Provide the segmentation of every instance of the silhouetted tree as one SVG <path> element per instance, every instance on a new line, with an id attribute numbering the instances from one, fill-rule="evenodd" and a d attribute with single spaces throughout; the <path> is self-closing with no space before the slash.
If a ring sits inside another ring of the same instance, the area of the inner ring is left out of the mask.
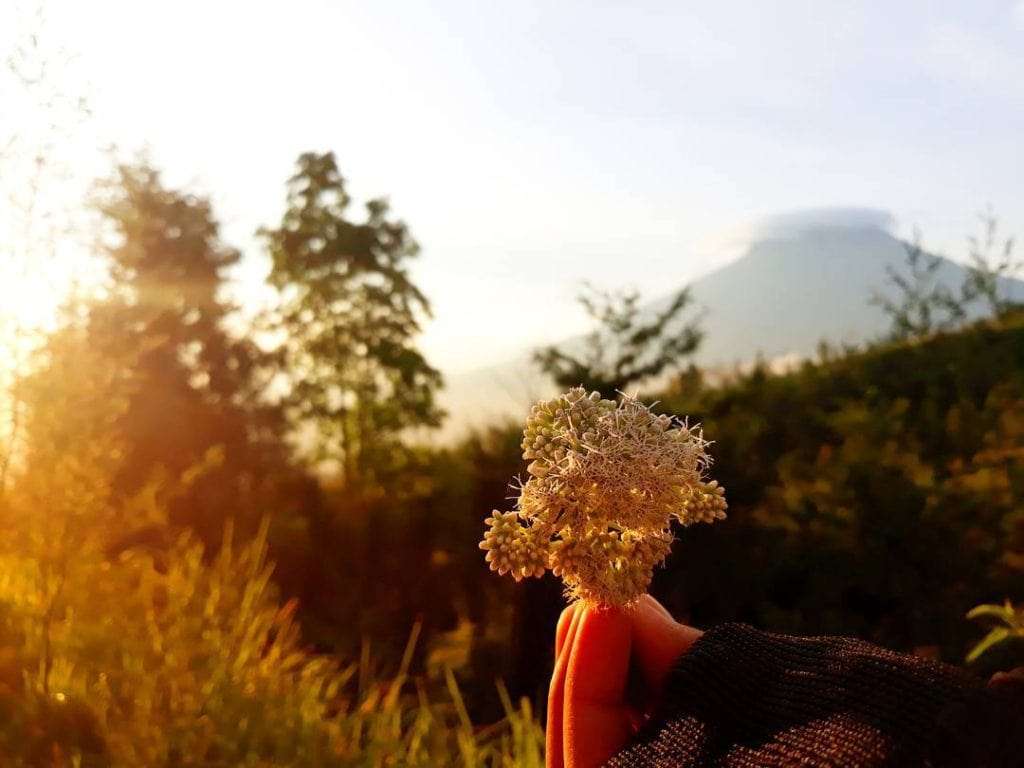
<path id="1" fill-rule="evenodd" d="M 894 292 L 875 291 L 869 300 L 871 304 L 879 306 L 890 319 L 889 337 L 893 340 L 901 340 L 923 337 L 935 332 L 952 328 L 963 322 L 966 316 L 964 302 L 956 296 L 950 287 L 940 281 L 938 274 L 943 262 L 941 257 L 930 253 L 921 246 L 919 233 L 915 233 L 914 241 L 904 243 L 905 258 L 902 270 L 890 264 L 886 266 L 887 282 Z"/>
<path id="2" fill-rule="evenodd" d="M 962 294 L 965 301 L 979 300 L 984 302 L 992 317 L 999 317 L 1015 304 L 1005 297 L 1003 281 L 1016 275 L 1024 263 L 1014 255 L 1015 242 L 1013 237 L 1001 238 L 998 231 L 998 221 L 990 208 L 978 215 L 982 226 L 981 236 L 968 236 L 969 255 L 968 273 L 962 289 Z"/>
<path id="3" fill-rule="evenodd" d="M 108 299 L 91 307 L 89 323 L 90 340 L 98 349 L 131 350 L 136 357 L 128 375 L 132 382 L 128 405 L 117 424 L 127 452 L 115 486 L 125 493 L 134 493 L 158 473 L 176 481 L 198 464 L 206 465 L 207 475 L 190 483 L 190 490 L 171 508 L 172 519 L 192 526 L 206 539 L 218 540 L 226 516 L 257 523 L 270 500 L 258 499 L 273 475 L 269 468 L 283 463 L 278 437 L 283 429 L 272 410 L 260 403 L 263 356 L 255 343 L 228 333 L 225 325 L 233 307 L 222 298 L 224 270 L 238 262 L 239 252 L 223 243 L 208 200 L 164 187 L 156 170 L 144 165 L 120 167 L 114 180 L 102 189 L 98 203 L 109 227 L 104 248 L 113 282 Z"/>
<path id="4" fill-rule="evenodd" d="M 413 345 L 423 316 L 429 316 L 429 302 L 409 277 L 408 262 L 418 254 L 418 247 L 404 223 L 389 218 L 388 204 L 382 198 L 368 201 L 363 222 L 349 219 L 350 199 L 332 153 L 300 155 L 296 174 L 289 180 L 286 211 L 279 228 L 261 230 L 272 257 L 271 283 L 280 290 L 281 303 L 271 326 L 280 333 L 288 383 L 285 407 L 295 426 L 303 431 L 317 461 L 336 464 L 346 483 L 370 483 L 402 462 L 400 435 L 411 428 L 438 426 L 442 415 L 434 399 L 442 377 Z"/>
<path id="5" fill-rule="evenodd" d="M 689 287 L 676 293 L 666 307 L 659 312 L 645 313 L 640 306 L 640 294 L 635 291 L 613 292 L 600 290 L 586 284 L 578 299 L 588 315 L 596 324 L 595 329 L 585 337 L 578 350 L 571 344 L 562 347 L 550 346 L 534 352 L 534 360 L 563 388 L 581 385 L 591 391 L 598 391 L 603 397 L 612 399 L 629 385 L 643 381 L 679 366 L 698 348 L 703 336 L 696 318 L 682 324 L 680 317 L 691 301 Z"/>

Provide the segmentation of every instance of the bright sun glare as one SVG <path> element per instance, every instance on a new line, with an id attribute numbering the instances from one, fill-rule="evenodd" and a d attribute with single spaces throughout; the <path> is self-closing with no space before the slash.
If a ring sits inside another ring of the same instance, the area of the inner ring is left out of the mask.
<path id="1" fill-rule="evenodd" d="M 48 284 L 46 280 L 37 275 L 26 275 L 21 269 L 9 270 L 15 274 L 4 274 L 0 286 L 0 310 L 3 316 L 3 325 L 9 329 L 24 330 L 33 330 L 46 326 L 53 318 L 56 309 L 66 288 Z"/>
<path id="2" fill-rule="evenodd" d="M 90 238 L 89 219 L 84 215 L 89 186 L 103 155 L 91 129 L 87 87 L 78 81 L 71 56 L 58 44 L 39 32 L 46 30 L 44 16 L 19 11 L 16 4 L 0 8 L 0 127 L 0 368 L 9 370 L 23 359 L 27 335 L 50 327 L 74 286 L 91 284 L 87 243 Z"/>

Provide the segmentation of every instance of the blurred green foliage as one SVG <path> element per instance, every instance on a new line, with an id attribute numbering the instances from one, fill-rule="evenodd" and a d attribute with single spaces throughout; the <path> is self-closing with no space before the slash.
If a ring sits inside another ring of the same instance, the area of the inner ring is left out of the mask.
<path id="1" fill-rule="evenodd" d="M 717 532 L 687 531 L 656 587 L 665 590 L 674 608 L 702 623 L 737 619 L 796 633 L 851 633 L 896 648 L 934 652 L 951 661 L 960 661 L 976 630 L 961 619 L 972 606 L 1020 594 L 1024 567 L 1024 317 L 1020 313 L 908 344 L 892 344 L 840 355 L 823 349 L 823 360 L 783 375 L 771 375 L 761 366 L 724 386 L 706 387 L 695 374 L 660 396 L 664 410 L 692 414 L 715 441 L 716 472 L 730 493 L 730 520 Z"/>
<path id="2" fill-rule="evenodd" d="M 89 335 L 73 325 L 51 340 L 38 367 L 22 381 L 20 393 L 30 404 L 22 466 L 0 496 L 0 519 L 7 534 L 0 542 L 0 759 L 11 766 L 308 766 L 391 765 L 541 766 L 543 737 L 527 700 L 515 705 L 501 687 L 502 718 L 489 727 L 474 727 L 449 664 L 451 657 L 436 656 L 441 682 L 433 686 L 413 669 L 418 626 L 392 675 L 382 676 L 367 650 L 350 663 L 312 650 L 302 642 L 295 601 L 281 602 L 267 555 L 268 521 L 246 542 L 236 544 L 230 522 L 217 552 L 209 552 L 187 529 L 156 545 L 146 540 L 125 544 L 124 530 L 166 522 L 167 481 L 153 483 L 132 496 L 119 495 L 111 479 L 126 456 L 113 425 L 127 406 L 132 382 L 117 378 L 122 364 L 89 343 Z M 179 482 L 192 482 L 203 466 Z"/>
<path id="3" fill-rule="evenodd" d="M 223 299 L 225 269 L 239 254 L 223 244 L 207 200 L 166 188 L 152 168 L 127 166 L 98 195 L 109 230 L 101 248 L 110 268 L 110 282 L 96 300 L 68 305 L 57 330 L 34 342 L 4 393 L 6 406 L 15 417 L 3 435 L 0 503 L 0 694 L 0 764 L 16 766 L 153 766 L 542 765 L 542 735 L 529 700 L 513 700 L 493 674 L 482 677 L 493 705 L 484 726 L 473 720 L 453 668 L 465 669 L 476 624 L 465 618 L 450 632 L 446 617 L 464 615 L 447 599 L 456 593 L 445 566 L 452 541 L 422 550 L 430 525 L 408 526 L 412 509 L 460 498 L 471 488 L 435 480 L 458 476 L 456 458 L 412 449 L 386 494 L 320 479 L 294 459 L 287 445 L 290 414 L 266 392 L 285 358 L 230 331 L 234 308 Z M 403 562 L 406 583 L 385 581 Z"/>

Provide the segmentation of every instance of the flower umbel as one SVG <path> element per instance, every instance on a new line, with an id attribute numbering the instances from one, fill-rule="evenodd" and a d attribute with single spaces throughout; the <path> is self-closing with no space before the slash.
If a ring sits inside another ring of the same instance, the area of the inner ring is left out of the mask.
<path id="1" fill-rule="evenodd" d="M 667 558 L 672 542 L 671 521 L 676 520 L 685 525 L 724 519 L 727 505 L 722 487 L 704 477 L 710 461 L 700 429 L 676 418 L 655 414 L 633 397 L 624 396 L 619 404 L 577 387 L 556 398 L 535 404 L 525 426 L 522 456 L 529 461 L 527 482 L 521 485 L 516 511 L 495 513 L 485 521 L 490 526 L 481 545 L 492 570 L 512 574 L 515 579 L 541 575 L 547 568 L 563 579 L 569 597 L 592 603 L 619 605 L 631 603 L 648 589 L 654 567 Z"/>

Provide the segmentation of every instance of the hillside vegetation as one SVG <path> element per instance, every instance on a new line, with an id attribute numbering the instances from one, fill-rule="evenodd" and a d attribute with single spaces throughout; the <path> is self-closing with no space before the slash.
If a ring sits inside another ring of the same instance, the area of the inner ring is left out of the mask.
<path id="1" fill-rule="evenodd" d="M 693 373 L 661 396 L 661 409 L 693 415 L 715 439 L 716 472 L 730 492 L 730 522 L 719 531 L 687 530 L 657 584 L 675 606 L 701 624 L 735 618 L 787 632 L 855 634 L 900 649 L 935 653 L 959 663 L 979 631 L 962 618 L 975 604 L 1019 597 L 1024 578 L 1024 315 L 1017 313 L 999 324 L 981 323 L 953 333 L 846 354 L 823 351 L 822 360 L 785 375 L 770 375 L 760 368 L 721 388 L 704 387 Z"/>
<path id="2" fill-rule="evenodd" d="M 535 695 L 549 673 L 552 618 L 562 606 L 558 586 L 550 580 L 514 586 L 488 576 L 474 544 L 488 508 L 504 505 L 507 478 L 519 468 L 517 427 L 495 428 L 455 449 L 424 452 L 406 472 L 409 491 L 352 503 L 342 490 L 324 497 L 335 511 L 306 545 L 289 518 L 278 516 L 239 543 L 229 527 L 218 548 L 205 547 L 186 529 L 167 527 L 168 482 L 156 480 L 133 496 L 116 495 L 109 481 L 123 458 L 113 426 L 126 406 L 112 364 L 69 331 L 51 343 L 49 363 L 22 383 L 25 398 L 50 407 L 30 410 L 31 451 L 0 501 L 7 536 L 0 554 L 0 750 L 13 765 L 540 765 L 540 732 L 529 701 L 512 704 L 520 694 Z M 919 341 L 833 355 L 782 376 L 756 369 L 723 386 L 709 387 L 691 370 L 661 395 L 660 408 L 702 420 L 731 500 L 730 518 L 719 527 L 686 530 L 652 590 L 679 615 L 702 627 L 734 619 L 785 632 L 855 634 L 889 646 L 961 661 L 982 633 L 964 614 L 979 603 L 1020 597 L 1024 558 L 1024 315 Z M 160 541 L 124 541 L 123 529 L 145 523 L 178 533 Z M 1019 647 L 1008 643 L 979 662 L 982 671 L 1019 660 Z M 304 599 L 294 580 L 299 572 L 325 586 L 322 599 Z M 84 375 L 74 400 L 64 397 L 71 370 Z M 328 545 L 335 549 L 329 563 L 314 564 Z M 287 562 L 275 573 L 267 549 Z"/>

